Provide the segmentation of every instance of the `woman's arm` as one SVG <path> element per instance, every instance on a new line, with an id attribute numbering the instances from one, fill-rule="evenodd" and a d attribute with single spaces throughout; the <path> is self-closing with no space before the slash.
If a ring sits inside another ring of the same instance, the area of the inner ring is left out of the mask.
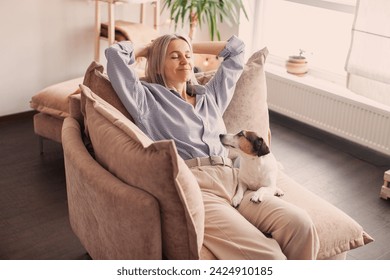
<path id="1" fill-rule="evenodd" d="M 233 95 L 236 83 L 240 76 L 243 70 L 244 66 L 244 54 L 245 46 L 244 42 L 237 37 L 233 36 L 226 42 L 224 47 L 218 55 L 223 58 L 223 61 L 219 67 L 213 78 L 205 85 L 214 96 L 216 103 L 219 107 L 222 113 L 225 111 Z"/>
<path id="2" fill-rule="evenodd" d="M 105 55 L 107 59 L 107 73 L 114 89 L 125 107 L 134 119 L 135 120 L 147 110 L 147 104 L 145 94 L 145 90 L 138 78 L 134 70 L 129 65 L 133 64 L 135 60 L 136 50 L 131 42 L 120 42 L 111 46 L 105 50 Z"/>
<path id="3" fill-rule="evenodd" d="M 201 54 L 205 54 L 218 55 L 223 49 L 226 46 L 227 42 L 225 41 L 203 41 L 201 42 L 196 42 L 192 43 L 193 53 Z"/>

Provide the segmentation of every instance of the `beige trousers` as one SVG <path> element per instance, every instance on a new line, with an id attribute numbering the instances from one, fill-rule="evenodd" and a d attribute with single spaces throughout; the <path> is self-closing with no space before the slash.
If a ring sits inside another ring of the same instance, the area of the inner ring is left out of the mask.
<path id="1" fill-rule="evenodd" d="M 240 206 L 236 209 L 231 205 L 231 199 L 236 191 L 237 183 L 237 169 L 221 166 L 203 166 L 190 168 L 198 181 L 202 192 L 205 210 L 205 228 L 204 245 L 219 259 L 238 259 L 243 260 L 247 259 L 258 260 L 263 259 L 267 260 L 280 259 L 316 259 L 319 247 L 319 242 L 316 230 L 310 218 L 305 211 L 277 197 L 270 197 L 257 205 L 250 201 L 251 192 L 246 192 Z"/>

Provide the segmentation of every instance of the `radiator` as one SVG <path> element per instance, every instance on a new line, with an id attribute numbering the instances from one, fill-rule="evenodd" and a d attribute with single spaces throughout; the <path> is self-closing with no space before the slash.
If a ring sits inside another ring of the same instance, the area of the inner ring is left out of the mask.
<path id="1" fill-rule="evenodd" d="M 390 108 L 381 105 L 374 102 L 369 102 L 364 98 L 346 90 L 342 91 L 334 90 L 324 90 L 317 87 L 301 83 L 296 79 L 292 79 L 271 73 L 267 72 L 268 103 L 269 109 L 276 112 L 307 124 L 384 154 L 390 155 Z"/>

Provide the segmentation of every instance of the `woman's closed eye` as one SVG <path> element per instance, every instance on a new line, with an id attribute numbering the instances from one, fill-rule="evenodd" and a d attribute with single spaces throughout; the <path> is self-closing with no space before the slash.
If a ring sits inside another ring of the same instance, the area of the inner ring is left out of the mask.
<path id="1" fill-rule="evenodd" d="M 175 55 L 177 54 L 173 55 L 172 54 L 171 59 L 178 59 L 182 57 L 179 55 Z M 186 54 L 185 57 L 186 59 L 190 59 L 193 57 L 189 54 Z"/>

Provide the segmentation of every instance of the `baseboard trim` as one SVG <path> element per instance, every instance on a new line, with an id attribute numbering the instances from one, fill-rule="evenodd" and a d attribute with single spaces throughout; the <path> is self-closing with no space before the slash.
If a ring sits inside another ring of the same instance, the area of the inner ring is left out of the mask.
<path id="1" fill-rule="evenodd" d="M 0 123 L 2 123 L 6 122 L 19 120 L 24 119 L 29 117 L 33 117 L 37 112 L 38 111 L 32 110 L 28 111 L 22 112 L 19 113 L 2 116 L 0 116 Z"/>

